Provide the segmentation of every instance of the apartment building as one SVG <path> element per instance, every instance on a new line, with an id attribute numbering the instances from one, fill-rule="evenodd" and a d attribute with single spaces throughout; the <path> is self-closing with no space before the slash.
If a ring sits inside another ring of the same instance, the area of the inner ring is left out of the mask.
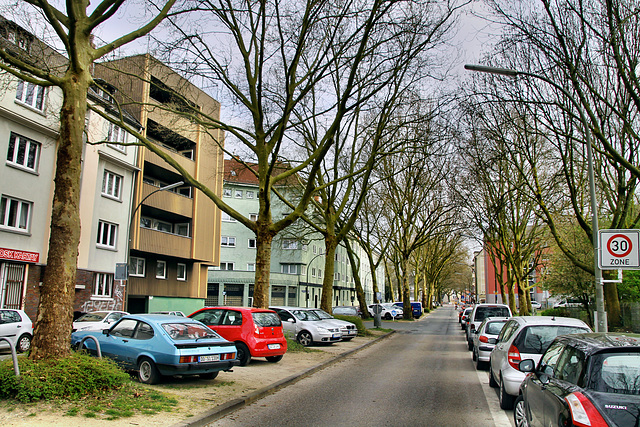
<path id="1" fill-rule="evenodd" d="M 138 174 L 136 178 L 129 240 L 128 280 L 126 290 L 126 308 L 131 313 L 167 310 L 178 310 L 189 313 L 203 307 L 207 294 L 207 273 L 210 266 L 218 265 L 220 253 L 220 212 L 211 200 L 202 193 L 183 183 L 181 176 L 159 156 L 146 148 L 140 148 L 137 160 Z M 196 179 L 218 194 L 222 192 L 222 157 L 223 132 L 209 132 L 198 124 L 169 111 L 185 107 L 196 107 L 203 114 L 219 120 L 220 104 L 204 92 L 149 55 L 138 55 L 97 65 L 94 73 L 118 88 L 122 105 L 142 126 L 142 133 Z"/>
<path id="2" fill-rule="evenodd" d="M 322 293 L 322 283 L 325 275 L 324 242 L 320 234 L 312 232 L 299 221 L 274 238 L 271 251 L 270 304 L 312 307 L 319 307 Z M 256 240 L 254 233 L 226 214 L 222 212 L 220 265 L 209 270 L 206 305 L 252 305 L 255 274 Z M 225 160 L 223 197 L 230 206 L 253 220 L 257 217 L 259 203 L 257 199 L 258 182 L 255 174 L 241 163 L 235 160 Z M 329 273 L 333 278 L 333 305 L 353 305 L 356 297 L 354 280 L 345 247 L 341 246 L 337 249 L 334 271 Z M 360 260 L 360 275 L 365 291 L 367 303 L 373 303 L 373 281 L 366 257 L 361 248 L 353 245 Z M 288 208 L 273 197 L 273 218 L 288 214 Z M 384 283 L 383 269 L 377 271 L 379 283 Z M 253 168 L 258 166 L 250 163 Z"/>
<path id="3" fill-rule="evenodd" d="M 55 170 L 60 108 L 62 103 L 62 94 L 58 88 L 45 88 L 18 79 L 6 72 L 0 75 L 0 152 L 6 155 L 4 164 L 0 165 L 0 193 L 2 197 L 0 211 L 0 308 L 23 308 L 32 319 L 36 318 L 42 279 L 46 268 Z M 122 284 L 114 283 L 115 265 L 127 261 L 127 232 L 133 185 L 136 168 L 137 148 L 121 145 L 125 141 L 132 141 L 130 136 L 90 110 L 87 114 L 87 143 L 83 148 L 83 167 L 80 186 L 80 208 L 81 228 L 74 308 L 77 312 L 101 309 L 122 309 L 124 305 Z M 60 72 L 66 67 L 66 59 L 52 50 L 27 31 L 10 21 L 0 18 L 0 41 L 4 49 L 33 63 L 48 67 L 54 72 Z M 88 94 L 88 101 L 97 109 L 107 114 L 115 114 L 112 93 L 94 87 Z M 132 116 L 125 116 L 125 120 L 135 128 L 140 126 Z"/>

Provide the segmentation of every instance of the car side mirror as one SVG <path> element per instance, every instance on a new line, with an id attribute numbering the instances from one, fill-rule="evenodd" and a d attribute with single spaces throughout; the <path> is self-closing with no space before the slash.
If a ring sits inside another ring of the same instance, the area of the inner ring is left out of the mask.
<path id="1" fill-rule="evenodd" d="M 518 368 L 520 371 L 525 373 L 534 372 L 535 368 L 535 362 L 531 359 L 525 359 L 519 363 Z"/>
<path id="2" fill-rule="evenodd" d="M 109 329 L 103 329 L 102 332 L 104 335 L 109 335 Z"/>
<path id="3" fill-rule="evenodd" d="M 288 321 L 287 322 L 291 323 L 295 323 L 295 319 L 291 318 L 286 320 Z"/>

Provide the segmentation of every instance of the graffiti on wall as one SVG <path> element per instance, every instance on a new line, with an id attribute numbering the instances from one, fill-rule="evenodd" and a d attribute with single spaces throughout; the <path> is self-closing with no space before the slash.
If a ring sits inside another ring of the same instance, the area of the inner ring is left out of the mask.
<path id="1" fill-rule="evenodd" d="M 83 312 L 100 311 L 105 311 L 124 310 L 124 281 L 116 281 L 113 291 L 113 298 L 106 300 L 90 300 L 86 301 L 82 304 L 81 309 Z"/>

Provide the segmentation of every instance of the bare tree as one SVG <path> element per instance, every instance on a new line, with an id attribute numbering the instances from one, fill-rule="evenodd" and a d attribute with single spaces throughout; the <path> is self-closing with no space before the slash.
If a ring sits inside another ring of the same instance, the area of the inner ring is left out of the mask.
<path id="1" fill-rule="evenodd" d="M 93 34 L 99 26 L 107 24 L 124 2 L 115 0 L 105 0 L 99 3 L 89 12 L 89 0 L 79 0 L 66 3 L 66 11 L 59 10 L 47 0 L 24 0 L 32 5 L 54 33 L 67 58 L 63 66 L 50 56 L 36 58 L 36 63 L 5 48 L 0 49 L 1 69 L 23 80 L 40 86 L 61 88 L 63 99 L 60 114 L 60 131 L 57 147 L 57 155 L 51 226 L 47 263 L 40 298 L 30 358 L 39 359 L 60 357 L 68 354 L 72 319 L 78 249 L 80 235 L 79 198 L 83 137 L 87 107 L 87 91 L 94 82 L 91 73 L 94 62 L 128 43 L 149 33 L 165 18 L 174 4 L 175 0 L 160 1 L 158 12 L 143 26 L 110 42 L 95 47 Z M 32 54 L 50 54 L 46 49 Z M 57 68 L 51 68 L 52 62 Z"/>

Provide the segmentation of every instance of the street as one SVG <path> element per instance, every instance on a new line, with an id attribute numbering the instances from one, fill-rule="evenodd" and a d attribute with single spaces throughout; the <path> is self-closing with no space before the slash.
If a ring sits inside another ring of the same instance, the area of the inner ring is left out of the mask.
<path id="1" fill-rule="evenodd" d="M 487 371 L 476 371 L 459 325 L 456 312 L 451 305 L 436 310 L 420 322 L 384 322 L 383 327 L 392 327 L 398 331 L 394 336 L 355 354 L 334 365 L 262 399 L 215 422 L 210 426 L 270 426 L 293 425 L 318 426 L 393 425 L 403 426 L 410 425 L 459 426 L 463 425 L 508 427 L 512 425 L 512 412 L 499 409 L 496 390 L 489 387 Z"/>

